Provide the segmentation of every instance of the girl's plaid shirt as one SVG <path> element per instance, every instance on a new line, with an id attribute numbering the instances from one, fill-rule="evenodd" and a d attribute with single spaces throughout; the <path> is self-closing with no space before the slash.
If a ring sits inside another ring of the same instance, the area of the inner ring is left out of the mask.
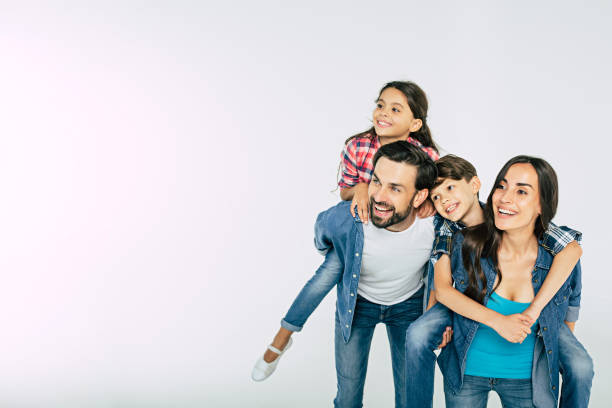
<path id="1" fill-rule="evenodd" d="M 378 136 L 367 133 L 367 134 L 353 138 L 346 144 L 341 155 L 341 169 L 342 173 L 338 184 L 341 189 L 352 187 L 361 182 L 370 183 L 373 172 L 373 159 L 376 152 L 380 146 L 380 142 Z M 410 136 L 406 140 L 410 143 L 422 149 L 434 161 L 439 158 L 439 154 L 432 148 L 423 146 L 420 142 Z"/>

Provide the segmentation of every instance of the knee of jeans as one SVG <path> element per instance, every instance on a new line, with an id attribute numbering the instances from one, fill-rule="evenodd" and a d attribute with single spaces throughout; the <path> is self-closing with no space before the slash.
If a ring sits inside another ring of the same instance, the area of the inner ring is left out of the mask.
<path id="1" fill-rule="evenodd" d="M 406 335 L 406 347 L 413 352 L 417 350 L 429 349 L 431 347 L 430 342 L 430 336 L 428 332 L 427 327 L 416 324 L 411 324 L 407 330 Z"/>
<path id="2" fill-rule="evenodd" d="M 571 378 L 575 381 L 586 381 L 591 382 L 594 375 L 594 369 L 593 360 L 586 351 L 584 353 L 576 354 L 572 356 L 567 360 L 567 364 L 564 368 L 563 376 L 566 377 Z"/>

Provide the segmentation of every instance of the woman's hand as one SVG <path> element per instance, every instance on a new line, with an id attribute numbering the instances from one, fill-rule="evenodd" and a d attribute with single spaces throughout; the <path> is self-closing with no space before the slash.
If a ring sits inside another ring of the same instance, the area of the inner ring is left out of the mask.
<path id="1" fill-rule="evenodd" d="M 526 317 L 519 313 L 505 316 L 500 314 L 491 326 L 498 334 L 508 341 L 514 343 L 521 343 L 531 331 L 530 326 L 530 318 Z"/>
<path id="2" fill-rule="evenodd" d="M 354 217 L 356 213 L 358 214 L 360 219 L 363 223 L 367 223 L 369 219 L 369 210 L 368 183 L 361 182 L 354 186 L 354 195 L 351 203 L 350 208 L 351 213 Z"/>

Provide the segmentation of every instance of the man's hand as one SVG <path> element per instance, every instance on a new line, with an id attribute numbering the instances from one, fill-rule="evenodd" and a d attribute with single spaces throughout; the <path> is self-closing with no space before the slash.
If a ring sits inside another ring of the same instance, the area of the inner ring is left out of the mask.
<path id="1" fill-rule="evenodd" d="M 449 326 L 447 326 L 444 333 L 443 334 L 442 341 L 438 347 L 438 349 L 441 349 L 445 347 L 452 339 L 453 329 Z"/>
<path id="2" fill-rule="evenodd" d="M 369 206 L 368 187 L 368 183 L 359 182 L 354 188 L 354 195 L 350 206 L 350 210 L 353 217 L 354 217 L 356 213 L 358 214 L 360 219 L 363 223 L 367 223 L 369 219 Z"/>
<path id="3" fill-rule="evenodd" d="M 530 318 L 527 317 L 519 313 L 505 316 L 501 315 L 495 320 L 491 326 L 498 334 L 508 341 L 514 343 L 521 343 L 531 331 L 530 326 Z"/>
<path id="4" fill-rule="evenodd" d="M 432 216 L 436 214 L 436 211 L 434 206 L 432 202 L 428 199 L 426 199 L 417 209 L 417 216 L 420 218 L 426 218 Z"/>

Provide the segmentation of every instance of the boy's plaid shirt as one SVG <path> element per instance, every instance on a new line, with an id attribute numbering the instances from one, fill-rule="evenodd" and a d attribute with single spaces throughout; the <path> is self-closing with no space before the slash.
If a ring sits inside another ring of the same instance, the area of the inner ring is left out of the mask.
<path id="1" fill-rule="evenodd" d="M 371 134 L 366 134 L 352 139 L 345 146 L 341 155 L 341 177 L 338 184 L 341 189 L 352 187 L 361 182 L 370 183 L 373 172 L 373 159 L 376 152 L 380 147 L 380 142 L 378 136 L 371 137 Z M 432 148 L 423 146 L 420 142 L 408 136 L 406 140 L 410 143 L 422 149 L 434 161 L 439 158 L 438 153 Z"/>
<path id="2" fill-rule="evenodd" d="M 435 238 L 430 259 L 433 264 L 444 254 L 449 255 L 451 251 L 452 239 L 455 232 L 462 230 L 465 226 L 461 223 L 451 221 L 437 214 L 434 216 L 434 224 Z M 543 247 L 554 256 L 563 250 L 567 245 L 573 241 L 581 242 L 582 233 L 565 226 L 558 226 L 551 222 L 544 233 L 540 242 Z M 484 207 L 484 203 L 480 204 Z"/>

